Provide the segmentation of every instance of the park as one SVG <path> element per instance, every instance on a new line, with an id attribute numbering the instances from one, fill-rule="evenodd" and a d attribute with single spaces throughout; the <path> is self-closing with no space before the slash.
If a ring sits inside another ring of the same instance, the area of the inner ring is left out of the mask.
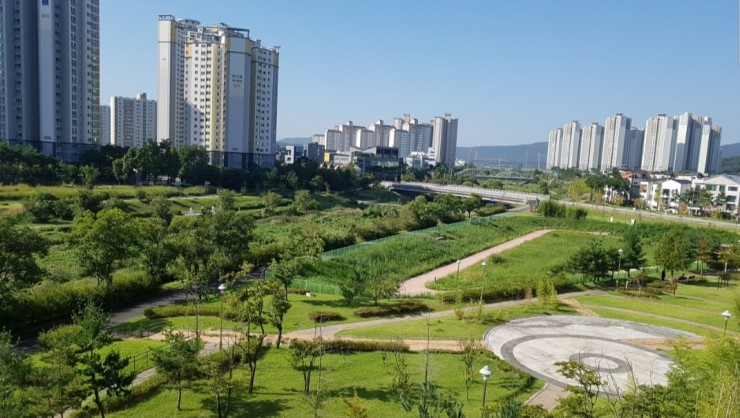
<path id="1" fill-rule="evenodd" d="M 638 220 L 546 201 L 534 212 L 484 202 L 475 196 L 411 196 L 390 192 L 347 173 L 304 166 L 278 168 L 256 181 L 246 178 L 240 187 L 195 186 L 102 184 L 94 173 L 81 173 L 83 185 L 0 185 L 1 293 L 2 416 L 341 416 L 564 416 L 707 416 L 736 416 L 740 413 L 738 364 L 740 239 L 733 225 L 696 226 L 665 219 Z"/>

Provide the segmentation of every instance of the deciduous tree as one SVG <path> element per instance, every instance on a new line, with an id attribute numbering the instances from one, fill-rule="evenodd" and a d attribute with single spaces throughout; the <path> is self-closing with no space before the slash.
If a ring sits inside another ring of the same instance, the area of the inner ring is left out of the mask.
<path id="1" fill-rule="evenodd" d="M 165 376 L 171 384 L 173 384 L 178 392 L 177 411 L 181 411 L 181 405 L 183 382 L 195 376 L 198 370 L 198 356 L 200 348 L 200 344 L 198 340 L 188 340 L 182 332 L 167 331 L 165 334 L 166 347 L 154 350 L 153 355 L 153 360 L 158 372 Z"/>

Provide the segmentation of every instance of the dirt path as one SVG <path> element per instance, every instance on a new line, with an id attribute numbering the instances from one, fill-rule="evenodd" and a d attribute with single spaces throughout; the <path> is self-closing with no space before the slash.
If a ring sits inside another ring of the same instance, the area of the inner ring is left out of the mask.
<path id="1" fill-rule="evenodd" d="M 460 265 L 453 263 L 433 270 L 405 281 L 400 285 L 399 294 L 406 296 L 411 296 L 423 294 L 436 293 L 436 291 L 426 288 L 426 284 L 440 278 L 448 276 L 457 273 L 458 268 L 461 270 L 478 264 L 490 256 L 516 247 L 526 242 L 547 234 L 551 230 L 538 230 L 514 239 L 480 252 L 460 260 Z"/>
<path id="2" fill-rule="evenodd" d="M 600 316 L 588 308 L 584 306 L 578 301 L 574 299 L 562 299 L 561 301 L 565 304 L 570 306 L 577 312 L 582 316 L 589 317 L 598 317 Z"/>

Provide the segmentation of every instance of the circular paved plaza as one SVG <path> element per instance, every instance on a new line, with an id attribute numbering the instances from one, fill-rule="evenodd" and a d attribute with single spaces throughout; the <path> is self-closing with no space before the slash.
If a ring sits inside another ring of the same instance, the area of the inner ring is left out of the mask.
<path id="1" fill-rule="evenodd" d="M 631 343 L 636 340 L 642 341 L 672 339 L 680 337 L 697 338 L 695 334 L 655 326 L 620 320 L 572 316 L 541 316 L 514 320 L 489 330 L 484 337 L 485 345 L 498 356 L 515 366 L 537 377 L 562 387 L 576 383 L 557 374 L 556 362 L 570 360 L 579 362 L 587 367 L 600 372 L 602 379 L 608 382 L 606 390 L 610 395 L 627 388 L 631 370 L 637 384 L 667 384 L 666 377 L 671 361 L 668 355 Z"/>

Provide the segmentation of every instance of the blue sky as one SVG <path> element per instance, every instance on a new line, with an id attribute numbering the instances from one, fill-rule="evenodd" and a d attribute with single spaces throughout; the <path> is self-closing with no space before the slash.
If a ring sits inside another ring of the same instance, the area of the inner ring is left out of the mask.
<path id="1" fill-rule="evenodd" d="M 548 131 L 572 120 L 603 123 L 606 116 L 619 112 L 632 118 L 633 126 L 644 127 L 645 119 L 658 113 L 679 114 L 687 111 L 712 117 L 715 124 L 723 127 L 723 144 L 740 142 L 740 77 L 738 0 L 506 0 L 468 1 L 418 0 L 101 0 L 101 101 L 106 104 L 111 96 L 131 96 L 145 91 L 151 99 L 157 96 L 157 14 L 196 19 L 203 24 L 223 23 L 247 29 L 266 46 L 281 45 L 278 117 L 278 138 L 309 136 L 348 120 L 364 125 L 409 113 L 423 121 L 450 111 L 459 120 L 458 145 L 467 146 L 526 144 L 546 140 Z"/>

